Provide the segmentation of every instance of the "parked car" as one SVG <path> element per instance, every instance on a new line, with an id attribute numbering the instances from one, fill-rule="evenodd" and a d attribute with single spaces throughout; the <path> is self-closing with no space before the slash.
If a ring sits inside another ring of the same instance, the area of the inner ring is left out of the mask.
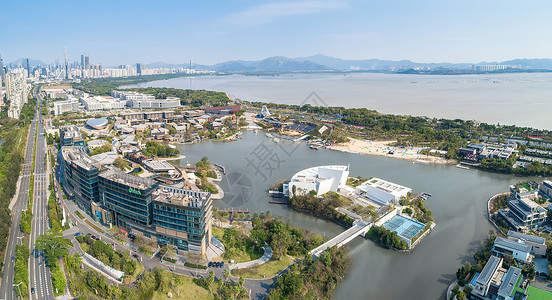
<path id="1" fill-rule="evenodd" d="M 213 262 L 208 262 L 208 267 L 212 267 L 213 266 Z"/>

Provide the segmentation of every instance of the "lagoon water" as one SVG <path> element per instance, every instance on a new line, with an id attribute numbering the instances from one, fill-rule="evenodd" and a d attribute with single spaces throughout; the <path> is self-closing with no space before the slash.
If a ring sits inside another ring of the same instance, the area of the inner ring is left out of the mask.
<path id="1" fill-rule="evenodd" d="M 552 108 L 552 73 L 488 74 L 460 75 L 420 75 L 364 73 L 350 74 L 289 74 L 274 76 L 251 76 L 237 75 L 186 77 L 138 84 L 134 87 L 169 87 L 185 89 L 202 89 L 226 92 L 233 97 L 250 101 L 260 101 L 289 104 L 297 104 L 306 103 L 322 105 L 350 107 L 363 107 L 385 113 L 427 116 L 441 118 L 475 120 L 495 124 L 503 124 L 533 127 L 541 129 L 552 129 L 552 119 L 550 115 Z M 322 100 L 315 103 L 309 96 L 314 91 Z"/>
<path id="2" fill-rule="evenodd" d="M 222 208 L 244 207 L 253 212 L 269 211 L 298 226 L 331 237 L 345 230 L 338 225 L 291 210 L 285 206 L 267 203 L 271 200 L 266 191 L 276 180 L 290 178 L 295 172 L 312 166 L 330 164 L 351 164 L 351 176 L 378 177 L 413 188 L 414 193 L 427 192 L 433 195 L 426 203 L 433 213 L 437 226 L 411 253 L 400 253 L 378 247 L 370 241 L 359 236 L 348 245 L 351 255 L 351 268 L 346 277 L 335 292 L 335 299 L 445 299 L 445 290 L 454 279 L 457 268 L 474 254 L 478 246 L 492 228 L 486 217 L 486 206 L 488 198 L 494 194 L 506 191 L 509 185 L 520 181 L 517 177 L 462 169 L 449 165 L 433 165 L 413 163 L 411 161 L 346 153 L 328 150 L 311 150 L 303 143 L 294 143 L 284 140 L 277 144 L 260 132 L 245 132 L 243 140 L 227 143 L 209 141 L 197 144 L 179 146 L 181 153 L 187 157 L 180 164 L 194 163 L 207 155 L 211 161 L 225 165 L 228 174 L 221 184 L 226 193 L 225 200 L 215 201 L 215 206 Z M 269 153 L 271 158 L 261 163 L 261 153 Z"/>
<path id="3" fill-rule="evenodd" d="M 285 206 L 270 204 L 266 189 L 279 179 L 289 179 L 295 172 L 312 166 L 330 164 L 351 164 L 351 176 L 375 176 L 410 187 L 416 192 L 427 192 L 433 195 L 425 204 L 432 209 L 437 226 L 411 253 L 399 253 L 381 248 L 360 237 L 349 244 L 351 267 L 347 276 L 335 292 L 335 299 L 445 299 L 446 288 L 454 279 L 457 268 L 471 257 L 492 228 L 486 217 L 486 204 L 490 196 L 507 190 L 509 185 L 522 179 L 511 176 L 462 169 L 447 165 L 414 164 L 410 161 L 323 150 L 311 150 L 301 143 L 293 143 L 282 139 L 279 144 L 275 144 L 262 133 L 245 132 L 243 140 L 227 143 L 209 141 L 199 144 L 178 146 L 186 157 L 181 163 L 194 163 L 206 155 L 226 167 L 228 174 L 222 184 L 226 194 L 225 199 L 215 203 L 220 208 L 243 207 L 255 212 L 269 211 L 300 227 L 331 237 L 343 231 L 343 227 L 289 209 Z M 552 129 L 552 98 L 552 73 L 437 76 L 383 74 L 361 74 L 300 74 L 273 76 L 245 76 L 239 75 L 178 78 L 135 85 L 142 87 L 170 87 L 188 89 L 204 89 L 226 92 L 235 98 L 253 101 L 258 100 L 299 105 L 314 90 L 328 106 L 364 107 L 386 113 L 420 115 L 435 117 L 473 119 L 486 122 Z M 260 163 L 259 158 L 268 156 L 273 159 Z M 314 104 L 311 98 L 307 103 Z"/>

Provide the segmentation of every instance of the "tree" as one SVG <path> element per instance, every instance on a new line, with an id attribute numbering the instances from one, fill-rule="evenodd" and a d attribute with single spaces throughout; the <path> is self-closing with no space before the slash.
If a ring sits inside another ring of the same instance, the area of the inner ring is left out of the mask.
<path id="1" fill-rule="evenodd" d="M 223 275 L 225 283 L 226 283 L 226 282 L 230 276 L 230 271 L 227 269 L 225 269 L 223 273 Z"/>
<path id="2" fill-rule="evenodd" d="M 130 166 L 128 162 L 123 159 L 123 158 L 119 156 L 115 159 L 114 164 L 114 166 L 124 171 L 126 169 Z"/>
<path id="3" fill-rule="evenodd" d="M 466 295 L 465 294 L 461 289 L 456 296 L 457 299 L 460 300 L 464 300 L 466 299 Z"/>
<path id="4" fill-rule="evenodd" d="M 178 132 L 174 127 L 170 126 L 168 126 L 167 129 L 169 130 L 169 134 L 172 135 L 174 135 L 178 133 Z"/>
<path id="5" fill-rule="evenodd" d="M 240 287 L 244 287 L 243 286 L 245 282 L 245 280 L 242 276 L 241 278 L 240 276 L 239 281 L 238 283 Z"/>
<path id="6" fill-rule="evenodd" d="M 209 291 L 212 292 L 212 285 L 214 281 L 214 271 L 211 270 L 209 274 L 209 275 L 206 280 L 207 280 L 208 288 L 209 286 Z"/>
<path id="7" fill-rule="evenodd" d="M 48 230 L 46 234 L 42 234 L 38 237 L 36 241 L 35 246 L 38 250 L 43 250 L 46 256 L 46 260 L 50 263 L 57 260 L 57 258 L 69 255 L 68 254 L 68 246 L 69 244 L 68 240 L 63 237 L 60 232 L 53 232 L 52 230 Z"/>

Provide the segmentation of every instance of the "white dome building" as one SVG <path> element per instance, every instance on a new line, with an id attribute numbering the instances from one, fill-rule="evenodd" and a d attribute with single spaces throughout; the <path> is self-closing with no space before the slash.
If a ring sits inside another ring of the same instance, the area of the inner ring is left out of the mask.
<path id="1" fill-rule="evenodd" d="M 349 165 L 328 165 L 326 166 L 319 166 L 306 169 L 294 174 L 289 183 L 284 185 L 283 190 L 284 194 L 293 197 L 293 192 L 295 189 L 295 195 L 303 195 L 315 190 L 317 197 L 330 191 L 337 192 L 339 188 L 345 187 L 349 173 Z"/>

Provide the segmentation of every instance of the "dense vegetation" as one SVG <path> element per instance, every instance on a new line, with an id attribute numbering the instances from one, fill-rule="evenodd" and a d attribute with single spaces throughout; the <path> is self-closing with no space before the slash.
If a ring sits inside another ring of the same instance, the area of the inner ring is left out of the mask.
<path id="1" fill-rule="evenodd" d="M 255 214 L 252 221 L 253 228 L 250 232 L 250 236 L 257 246 L 263 246 L 266 244 L 270 245 L 273 251 L 273 258 L 277 259 L 285 255 L 289 255 L 297 257 L 303 257 L 307 252 L 323 243 L 323 237 L 295 227 L 277 218 L 275 218 L 269 213 L 263 213 L 259 214 Z"/>
<path id="2" fill-rule="evenodd" d="M 344 249 L 333 247 L 324 252 L 317 258 L 307 255 L 304 260 L 296 265 L 292 265 L 288 272 L 279 277 L 276 281 L 276 285 L 271 291 L 268 298 L 272 300 L 279 299 L 331 299 L 333 292 L 339 282 L 342 281 L 348 269 L 350 263 Z"/>
<path id="3" fill-rule="evenodd" d="M 9 204 L 16 191 L 16 186 L 23 162 L 23 152 L 25 145 L 29 126 L 23 126 L 21 121 L 10 119 L 0 119 L 0 137 L 3 141 L 0 147 L 0 254 L 4 251 L 9 233 L 11 217 L 9 208 Z"/>
<path id="4" fill-rule="evenodd" d="M 248 236 L 240 233 L 240 232 L 233 228 L 226 228 L 222 231 L 224 232 L 221 241 L 223 242 L 225 249 L 224 255 L 224 259 L 228 260 L 233 259 L 237 256 L 240 257 L 245 256 L 239 254 L 245 253 L 246 261 L 254 260 L 262 256 L 264 252 L 262 248 L 263 244 L 257 244 L 255 240 Z M 236 260 L 237 263 L 242 261 Z"/>
<path id="5" fill-rule="evenodd" d="M 188 105 L 193 107 L 210 106 L 223 106 L 228 105 L 229 101 L 228 97 L 225 92 L 220 92 L 201 90 L 180 89 L 170 88 L 158 88 L 150 87 L 146 88 L 137 88 L 125 89 L 153 95 L 158 99 L 165 99 L 168 97 L 179 97 L 182 105 Z"/>
<path id="6" fill-rule="evenodd" d="M 29 252 L 29 248 L 27 243 L 21 245 L 16 245 L 15 257 L 14 274 L 14 283 L 22 282 L 16 290 L 17 294 L 21 293 L 22 297 L 28 295 L 28 286 L 29 282 L 28 273 L 28 261 L 30 253 Z"/>
<path id="7" fill-rule="evenodd" d="M 217 188 L 206 179 L 209 177 L 216 178 L 216 174 L 213 169 L 212 165 L 211 165 L 208 157 L 204 156 L 201 160 L 196 163 L 196 170 L 195 174 L 198 178 L 200 182 L 199 183 L 198 187 L 200 190 L 209 192 L 213 194 L 219 193 L 218 192 Z"/>
<path id="8" fill-rule="evenodd" d="M 89 154 L 89 156 L 93 156 L 99 154 L 109 152 L 113 149 L 112 148 L 111 144 L 107 143 L 109 144 L 105 144 L 99 147 L 94 148 Z"/>
<path id="9" fill-rule="evenodd" d="M 372 226 L 366 235 L 367 238 L 386 248 L 390 248 L 398 250 L 407 250 L 408 246 L 406 242 L 401 239 L 395 231 L 388 230 L 382 226 Z"/>
<path id="10" fill-rule="evenodd" d="M 44 251 L 47 265 L 50 267 L 50 271 L 52 275 L 52 283 L 55 291 L 57 288 L 56 296 L 64 293 L 66 283 L 67 285 L 65 275 L 60 265 L 59 259 L 68 255 L 69 241 L 64 238 L 61 233 L 50 229 L 47 233 L 39 236 L 36 241 L 35 245 L 35 249 Z"/>
<path id="11" fill-rule="evenodd" d="M 80 89 L 88 93 L 99 95 L 110 95 L 112 90 L 116 90 L 119 86 L 124 85 L 128 85 L 157 80 L 163 80 L 173 78 L 187 76 L 184 74 L 165 74 L 161 75 L 156 75 L 134 76 L 123 78 L 105 78 L 83 79 L 79 82 L 73 82 L 72 87 L 76 89 Z"/>
<path id="12" fill-rule="evenodd" d="M 112 246 L 101 241 L 92 239 L 89 235 L 81 235 L 76 238 L 80 243 L 88 245 L 86 252 L 101 261 L 105 264 L 113 268 L 124 272 L 126 276 L 133 276 L 137 268 L 137 261 L 133 260 L 127 252 L 120 250 L 115 251 Z"/>
<path id="13" fill-rule="evenodd" d="M 304 212 L 333 221 L 343 226 L 348 227 L 352 226 L 354 220 L 348 216 L 337 211 L 336 208 L 345 205 L 337 193 L 327 193 L 319 197 L 317 197 L 311 193 L 308 194 L 302 195 L 297 194 L 289 199 L 289 205 L 295 209 Z"/>
<path id="14" fill-rule="evenodd" d="M 162 157 L 171 157 L 176 156 L 180 153 L 178 149 L 172 148 L 167 145 L 161 144 L 155 141 L 148 141 L 146 144 L 146 149 L 142 151 L 146 156 L 155 155 L 153 156 Z"/>

